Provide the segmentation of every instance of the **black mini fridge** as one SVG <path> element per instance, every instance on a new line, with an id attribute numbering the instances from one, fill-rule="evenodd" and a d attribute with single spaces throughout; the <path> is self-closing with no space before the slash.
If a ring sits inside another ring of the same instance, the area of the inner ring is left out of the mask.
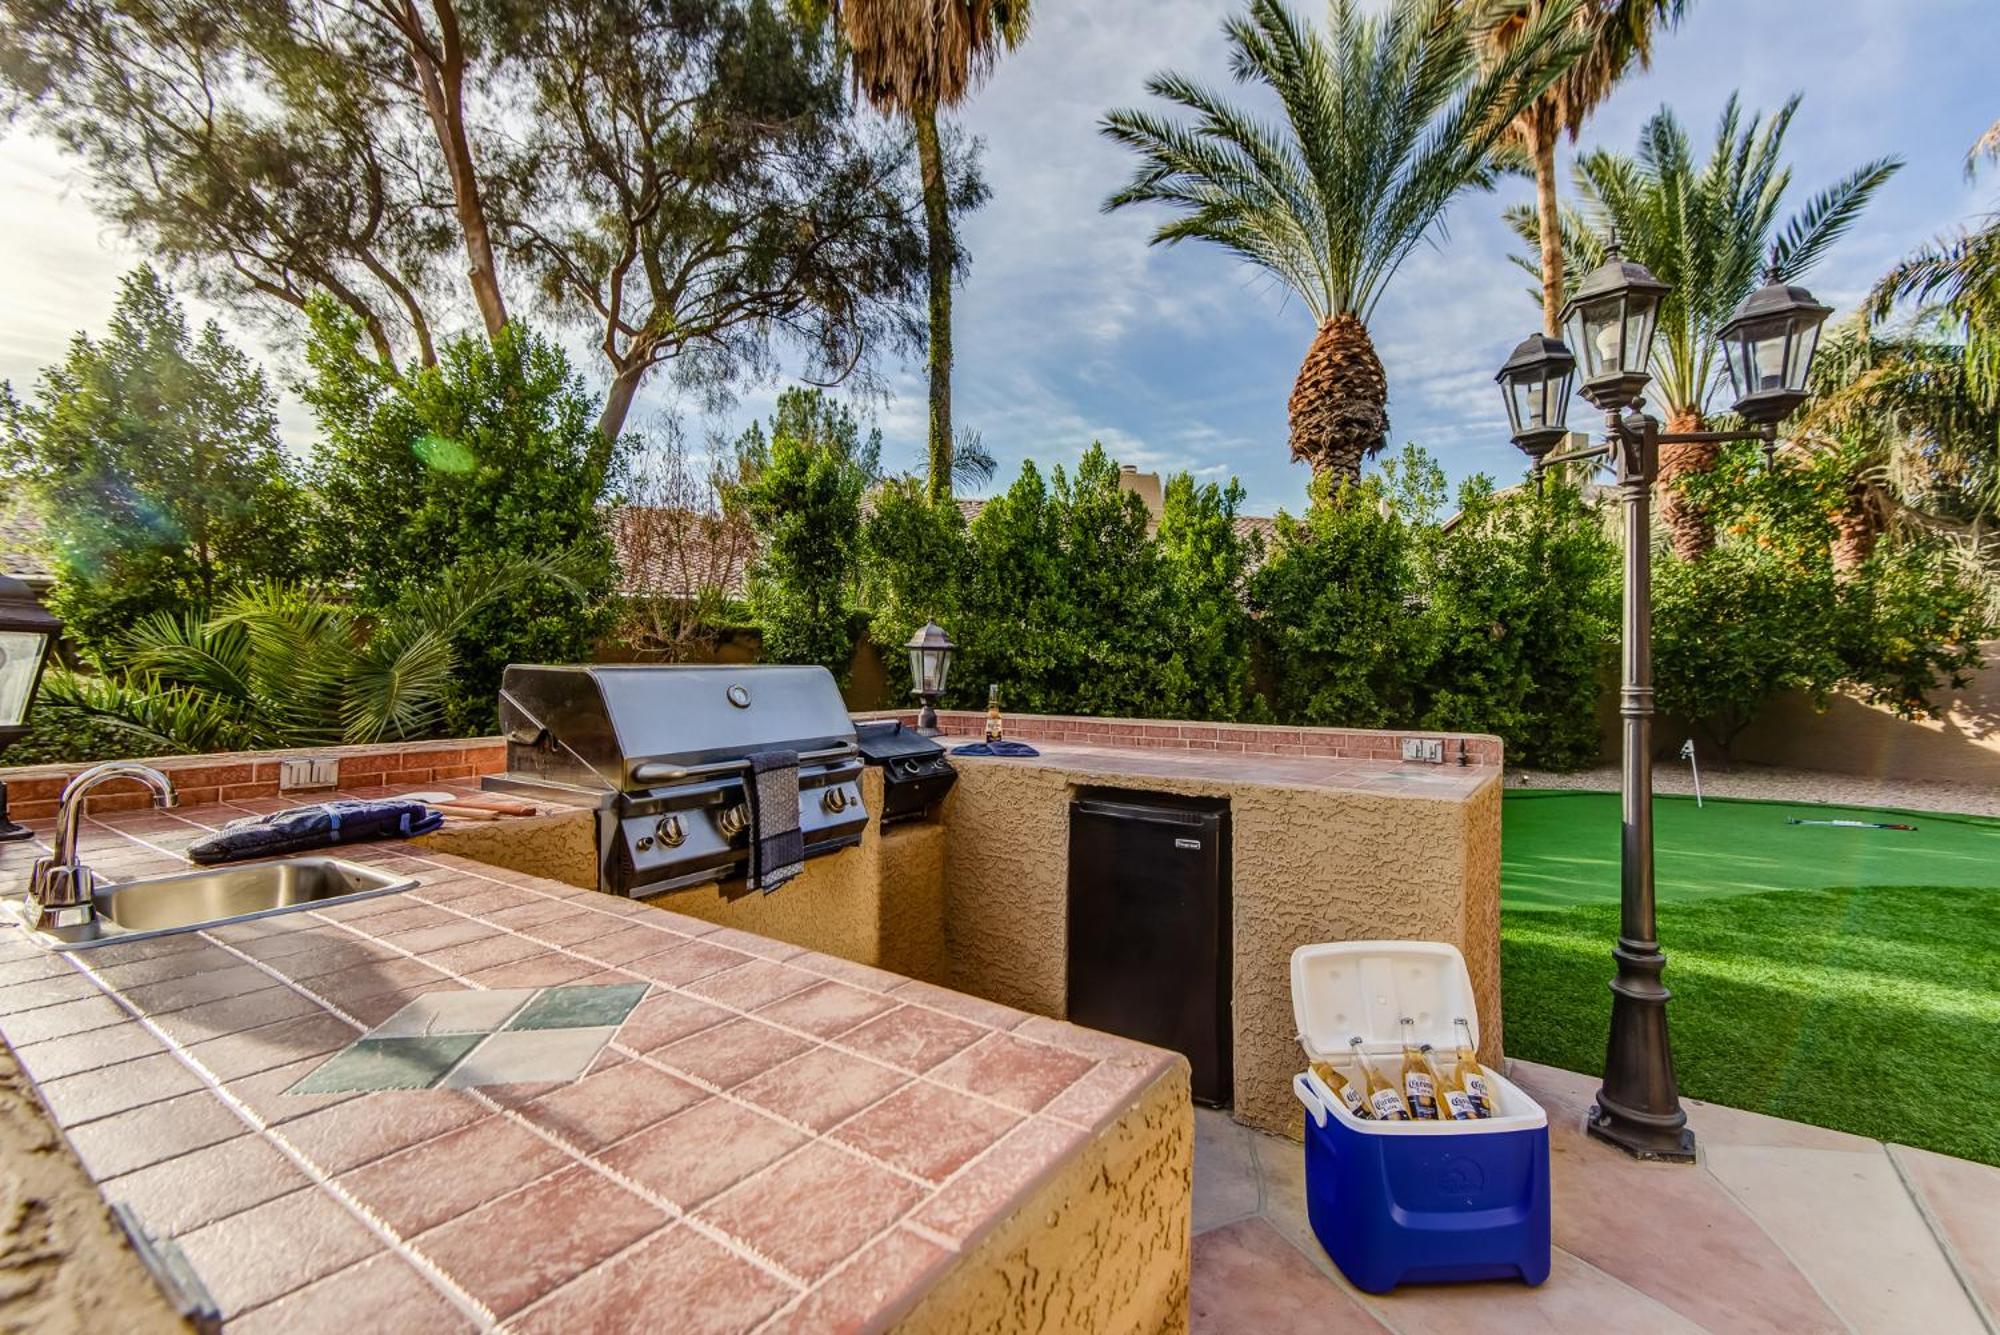
<path id="1" fill-rule="evenodd" d="M 1193 1098 L 1211 1106 L 1228 1106 L 1232 1091 L 1231 1034 L 1230 837 L 1228 800 L 1115 790 L 1084 791 L 1071 803 L 1068 889 L 1067 1009 L 1071 1021 L 1181 1052 L 1191 1061 Z"/>

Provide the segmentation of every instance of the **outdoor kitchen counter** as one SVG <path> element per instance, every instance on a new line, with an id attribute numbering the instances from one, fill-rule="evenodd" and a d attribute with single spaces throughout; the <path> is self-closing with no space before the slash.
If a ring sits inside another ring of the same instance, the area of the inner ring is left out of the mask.
<path id="1" fill-rule="evenodd" d="M 160 1236 L 175 1238 L 236 1331 L 409 1328 L 800 1330 L 865 1327 L 1103 1330 L 1185 1328 L 1192 1137 L 1186 1064 L 1179 1056 L 741 931 L 418 846 L 378 843 L 333 852 L 417 877 L 407 892 L 62 955 L 43 953 L 13 927 L 0 932 L 0 1029 L 91 1178 Z M 83 857 L 119 880 L 177 869 L 187 842 L 245 809 L 215 804 L 89 817 Z M 292 1093 L 338 1054 L 351 1090 Z M 19 885 L 36 847 L 0 848 L 0 880 Z M 397 1014 L 413 1042 L 352 1046 Z M 411 1028 L 413 1002 L 432 1022 Z"/>
<path id="2" fill-rule="evenodd" d="M 952 757 L 961 778 L 942 807 L 946 841 L 944 933 L 952 987 L 1044 1015 L 1066 1016 L 1069 803 L 1080 789 L 1099 786 L 1229 798 L 1231 813 L 1233 1111 L 1236 1119 L 1276 1135 L 1300 1136 L 1300 1113 L 1290 1083 L 1301 1063 L 1290 991 L 1289 956 L 1298 945 L 1325 941 L 1390 939 L 1450 942 L 1464 953 L 1478 1002 L 1482 1057 L 1497 1065 L 1503 1055 L 1498 918 L 1502 775 L 1499 764 L 1437 765 L 1351 757 L 1253 754 L 1216 749 L 1218 741 L 1195 737 L 1172 748 L 1033 741 L 1035 758 Z"/>

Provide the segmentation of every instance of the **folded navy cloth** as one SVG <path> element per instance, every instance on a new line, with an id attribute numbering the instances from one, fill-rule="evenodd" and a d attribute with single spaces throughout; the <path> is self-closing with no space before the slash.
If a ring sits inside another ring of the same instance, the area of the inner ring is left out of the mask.
<path id="1" fill-rule="evenodd" d="M 1034 757 L 1040 754 L 1036 748 L 1021 742 L 1002 740 L 990 743 L 982 741 L 959 746 L 952 749 L 951 754 L 956 755 L 1006 757 Z"/>
<path id="2" fill-rule="evenodd" d="M 789 750 L 753 752 L 750 758 L 750 777 L 746 787 L 750 812 L 748 886 L 768 894 L 798 875 L 803 868 L 803 838 L 800 826 L 798 752 Z"/>
<path id="3" fill-rule="evenodd" d="M 236 820 L 187 846 L 186 854 L 193 862 L 204 865 L 248 858 L 280 855 L 336 845 L 385 838 L 401 838 L 427 833 L 443 825 L 444 815 L 420 802 L 395 799 L 369 800 L 342 799 Z"/>

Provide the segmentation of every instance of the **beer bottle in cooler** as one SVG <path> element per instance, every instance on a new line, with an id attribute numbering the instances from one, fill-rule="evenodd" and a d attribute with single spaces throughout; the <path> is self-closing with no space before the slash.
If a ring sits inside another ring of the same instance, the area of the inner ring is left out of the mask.
<path id="1" fill-rule="evenodd" d="M 1446 1120 L 1474 1120 L 1480 1116 L 1470 1096 L 1455 1083 L 1443 1076 L 1433 1045 L 1425 1043 L 1419 1048 L 1422 1058 L 1431 1075 L 1438 1094 L 1438 1103 L 1442 1117 Z"/>
<path id="2" fill-rule="evenodd" d="M 1310 1068 L 1341 1101 L 1351 1115 L 1365 1119 L 1370 1116 L 1360 1091 L 1329 1061 L 1313 1060 L 1309 1062 Z"/>
<path id="3" fill-rule="evenodd" d="M 1491 1083 L 1479 1062 L 1472 1042 L 1468 1020 L 1461 1016 L 1454 1021 L 1457 1038 L 1456 1066 L 1452 1082 L 1467 1095 L 1475 1110 L 1476 1117 L 1485 1118 L 1494 1116 L 1497 1109 Z"/>
<path id="4" fill-rule="evenodd" d="M 1405 1016 L 1401 1020 L 1403 1038 L 1404 1058 L 1401 1074 L 1402 1091 L 1414 1120 L 1440 1120 L 1440 1111 L 1436 1077 L 1417 1042 L 1414 1018 Z"/>
<path id="5" fill-rule="evenodd" d="M 1355 1036 L 1350 1039 L 1357 1072 L 1366 1089 L 1365 1102 L 1371 1116 L 1375 1119 L 1389 1121 L 1410 1120 L 1410 1111 L 1402 1096 L 1390 1082 L 1378 1073 L 1368 1061 L 1363 1051 L 1363 1037 Z"/>

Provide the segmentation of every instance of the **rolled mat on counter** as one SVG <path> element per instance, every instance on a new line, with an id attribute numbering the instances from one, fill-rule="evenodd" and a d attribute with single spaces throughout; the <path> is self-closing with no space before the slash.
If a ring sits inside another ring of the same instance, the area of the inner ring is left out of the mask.
<path id="1" fill-rule="evenodd" d="M 1023 758 L 1040 756 L 1040 752 L 1032 746 L 1021 742 L 1001 740 L 993 742 L 982 741 L 961 745 L 952 749 L 951 755 L 1007 757 Z"/>
<path id="2" fill-rule="evenodd" d="M 799 821 L 798 752 L 791 750 L 772 750 L 752 753 L 749 758 L 751 773 L 746 789 L 750 814 L 748 886 L 768 894 L 802 872 L 804 846 Z"/>
<path id="3" fill-rule="evenodd" d="M 234 821 L 190 844 L 185 853 L 193 862 L 205 865 L 248 858 L 271 856 L 386 838 L 404 838 L 431 832 L 443 824 L 444 815 L 419 802 L 395 799 L 368 800 L 342 799 Z"/>

